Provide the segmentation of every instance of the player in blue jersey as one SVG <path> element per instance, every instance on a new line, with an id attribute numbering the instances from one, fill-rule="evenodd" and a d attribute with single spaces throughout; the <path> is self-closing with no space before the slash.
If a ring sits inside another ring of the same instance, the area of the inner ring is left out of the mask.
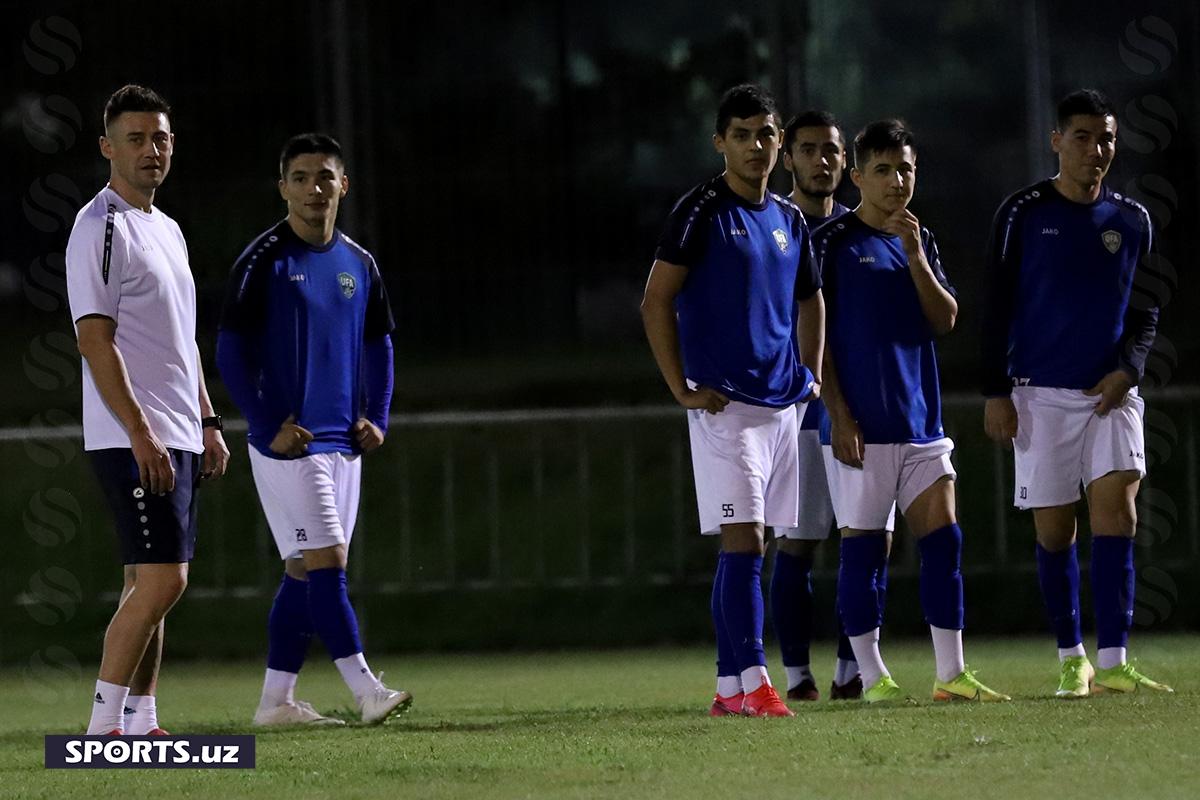
<path id="1" fill-rule="evenodd" d="M 387 688 L 367 665 L 346 586 L 347 553 L 357 513 L 363 455 L 382 446 L 387 430 L 393 368 L 390 335 L 394 325 L 386 290 L 372 255 L 336 228 L 338 206 L 349 186 L 338 142 L 323 134 L 302 134 L 287 141 L 281 154 L 279 191 L 287 206 L 287 217 L 255 239 L 233 265 L 218 341 L 218 365 L 231 395 L 248 420 L 249 459 L 260 500 L 284 564 L 284 575 L 270 612 L 267 669 L 255 725 L 340 724 L 294 698 L 294 688 L 313 632 L 321 639 L 358 704 L 364 723 L 380 722 L 411 704 L 411 694 Z"/>
<path id="2" fill-rule="evenodd" d="M 673 209 L 657 248 L 642 302 L 643 322 L 655 360 L 675 398 L 687 411 L 701 533 L 719 535 L 721 548 L 710 605 L 717 636 L 717 692 L 709 712 L 714 715 L 793 716 L 769 682 L 762 640 L 763 604 L 761 581 L 765 526 L 795 527 L 798 513 L 798 469 L 795 403 L 818 395 L 824 308 L 807 228 L 799 210 L 790 201 L 767 191 L 767 180 L 777 160 L 781 131 L 774 100 L 760 87 L 743 84 L 726 92 L 717 113 L 714 146 L 724 159 L 725 172 L 688 192 Z"/>
<path id="3" fill-rule="evenodd" d="M 829 488 L 842 537 L 838 593 L 839 610 L 862 674 L 864 700 L 871 702 L 904 698 L 881 658 L 878 645 L 883 612 L 877 581 L 887 562 L 885 524 L 897 503 L 917 541 L 921 557 L 920 596 L 933 641 L 936 664 L 933 699 L 1008 700 L 979 682 L 963 662 L 963 591 L 960 562 L 963 535 L 956 518 L 952 443 L 942 429 L 935 337 L 952 330 L 958 311 L 955 293 L 943 270 L 934 237 L 908 209 L 916 184 L 916 149 L 912 133 L 899 120 L 884 120 L 867 125 L 855 138 L 852 179 L 863 197 L 856 210 L 821 228 L 813 238 L 828 301 L 824 382 L 828 416 L 821 431 Z"/>
<path id="4" fill-rule="evenodd" d="M 814 701 L 820 696 L 810 666 L 810 648 L 813 624 L 813 594 L 811 575 L 816 545 L 828 538 L 834 519 L 818 433 L 821 419 L 827 414 L 819 398 L 797 408 L 801 415 L 798 434 L 800 515 L 797 527 L 776 530 L 777 549 L 770 589 L 772 617 L 787 677 L 787 699 Z M 800 210 L 811 231 L 851 210 L 834 199 L 834 193 L 841 181 L 846 161 L 845 139 L 835 118 L 829 111 L 809 110 L 796 115 L 786 125 L 783 136 L 784 167 L 793 177 L 792 201 Z M 863 688 L 849 639 L 840 631 L 836 666 L 830 692 L 831 699 L 858 699 Z M 886 569 L 880 576 L 880 593 L 885 595 Z"/>
<path id="5" fill-rule="evenodd" d="M 990 285 L 983 345 L 985 428 L 990 438 L 1015 448 L 1015 506 L 1033 510 L 1040 586 L 1058 645 L 1060 668 L 1059 698 L 1085 697 L 1094 691 L 1172 690 L 1138 673 L 1125 659 L 1134 601 L 1133 539 L 1136 527 L 1135 498 L 1145 471 L 1142 401 L 1137 391 L 1156 332 L 1158 309 L 1153 297 L 1130 297 L 1140 263 L 1154 248 L 1154 233 L 1146 208 L 1102 183 L 1116 153 L 1117 121 L 1110 101 L 1095 90 L 1079 90 L 1060 101 L 1051 145 L 1059 161 L 1059 174 L 1010 195 L 997 211 L 988 256 Z M 1079 567 L 1076 552 L 1076 507 L 1082 485 L 1086 490 L 1092 539 L 1092 581 L 1097 633 L 1097 669 L 1087 659 L 1080 628 Z"/>

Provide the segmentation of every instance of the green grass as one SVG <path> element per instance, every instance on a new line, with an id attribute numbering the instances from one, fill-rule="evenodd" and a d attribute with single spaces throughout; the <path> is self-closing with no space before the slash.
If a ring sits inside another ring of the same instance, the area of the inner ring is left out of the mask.
<path id="1" fill-rule="evenodd" d="M 1051 640 L 968 640 L 968 658 L 988 685 L 1015 695 L 1013 704 L 934 704 L 927 700 L 933 661 L 926 642 L 885 642 L 885 655 L 898 682 L 921 700 L 918 706 L 881 709 L 848 702 L 804 704 L 795 719 L 706 718 L 711 695 L 711 654 L 704 648 L 624 651 L 392 657 L 376 659 L 391 684 L 409 688 L 417 696 L 412 712 L 383 727 L 259 732 L 254 771 L 47 771 L 42 768 L 42 734 L 80 731 L 89 708 L 91 670 L 0 671 L 0 797 L 32 798 L 355 798 L 678 797 L 689 798 L 1014 798 L 1193 798 L 1200 794 L 1200 705 L 1193 675 L 1200 660 L 1200 636 L 1142 636 L 1134 643 L 1143 671 L 1178 688 L 1177 695 L 1102 696 L 1073 703 L 1051 699 L 1057 672 Z M 161 721 L 174 732 L 245 732 L 259 693 L 259 663 L 169 664 L 160 692 Z M 330 664 L 311 663 L 297 694 L 327 711 L 345 708 L 347 695 Z M 814 649 L 823 692 L 832 666 L 832 648 L 822 642 Z"/>

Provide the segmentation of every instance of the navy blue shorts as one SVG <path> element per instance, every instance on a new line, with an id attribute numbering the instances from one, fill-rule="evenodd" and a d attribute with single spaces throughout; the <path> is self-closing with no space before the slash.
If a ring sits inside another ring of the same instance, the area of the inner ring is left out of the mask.
<path id="1" fill-rule="evenodd" d="M 122 564 L 187 563 L 193 558 L 197 530 L 196 517 L 196 499 L 202 460 L 202 456 L 186 451 L 167 449 L 175 474 L 175 489 L 164 495 L 154 495 L 142 488 L 136 461 L 128 447 L 90 451 L 90 456 L 101 486 L 115 517 Z"/>

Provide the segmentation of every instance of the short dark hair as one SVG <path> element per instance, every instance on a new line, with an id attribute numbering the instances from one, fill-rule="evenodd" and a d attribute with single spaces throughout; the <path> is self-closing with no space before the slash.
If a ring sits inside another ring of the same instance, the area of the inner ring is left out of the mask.
<path id="1" fill-rule="evenodd" d="M 907 145 L 916 153 L 916 141 L 913 133 L 902 119 L 883 119 L 868 124 L 856 135 L 853 143 L 854 165 L 859 170 L 863 169 L 872 154 L 901 149 Z"/>
<path id="2" fill-rule="evenodd" d="M 314 153 L 335 156 L 340 164 L 344 164 L 342 149 L 339 143 L 331 136 L 321 133 L 310 132 L 296 135 L 285 142 L 280 155 L 280 176 L 285 176 L 291 161 L 299 155 Z"/>
<path id="3" fill-rule="evenodd" d="M 103 114 L 103 123 L 106 131 L 114 120 L 123 113 L 130 112 L 152 112 L 165 114 L 170 119 L 171 109 L 168 103 L 157 93 L 153 90 L 139 85 L 130 84 L 122 87 L 113 93 L 106 103 Z"/>
<path id="4" fill-rule="evenodd" d="M 1114 106 L 1107 96 L 1095 89 L 1079 89 L 1068 94 L 1059 103 L 1057 107 L 1057 123 L 1059 131 L 1064 131 L 1071 117 L 1076 115 L 1099 116 L 1116 116 Z"/>
<path id="5" fill-rule="evenodd" d="M 844 145 L 844 136 L 841 131 L 840 125 L 832 113 L 824 110 L 810 109 L 801 112 L 791 118 L 786 125 L 783 138 L 783 148 L 785 152 L 790 152 L 791 148 L 794 143 L 798 130 L 807 127 L 831 127 L 837 129 Z"/>
<path id="6" fill-rule="evenodd" d="M 747 119 L 762 114 L 771 114 L 778 120 L 779 116 L 775 99 L 767 90 L 756 84 L 741 84 L 731 88 L 724 93 L 719 105 L 715 123 L 717 135 L 723 136 L 733 118 Z"/>

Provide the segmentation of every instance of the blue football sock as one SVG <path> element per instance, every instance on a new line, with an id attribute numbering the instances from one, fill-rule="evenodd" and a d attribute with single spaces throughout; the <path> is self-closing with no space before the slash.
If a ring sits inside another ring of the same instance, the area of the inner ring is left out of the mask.
<path id="1" fill-rule="evenodd" d="M 920 597 L 926 620 L 933 627 L 960 631 L 963 627 L 963 584 L 961 570 L 962 531 L 955 522 L 930 533 L 918 540 L 920 555 Z"/>
<path id="2" fill-rule="evenodd" d="M 843 625 L 840 609 L 835 603 L 835 612 L 838 634 L 838 643 L 837 658 L 842 661 L 855 662 L 856 660 L 851 643 Z M 886 548 L 885 551 L 885 560 L 881 567 L 877 570 L 875 579 L 880 619 L 882 619 L 884 613 L 886 598 L 888 571 L 888 563 L 886 559 Z"/>
<path id="3" fill-rule="evenodd" d="M 810 645 L 812 637 L 813 593 L 811 581 L 812 559 L 777 551 L 770 589 L 770 600 L 775 631 L 780 646 L 783 665 L 796 667 L 807 666 L 810 662 Z"/>
<path id="4" fill-rule="evenodd" d="M 306 581 L 293 578 L 285 573 L 276 595 L 268 617 L 268 652 L 267 665 L 269 669 L 292 673 L 299 673 L 304 662 L 313 633 L 313 629 L 308 604 L 308 585 Z"/>
<path id="5" fill-rule="evenodd" d="M 308 571 L 308 605 L 314 629 L 332 658 L 336 660 L 362 652 L 356 616 L 348 596 L 345 570 L 340 568 L 327 568 Z"/>
<path id="6" fill-rule="evenodd" d="M 1133 559 L 1133 538 L 1121 536 L 1093 536 L 1091 576 L 1097 635 L 1097 645 L 1099 649 L 1126 646 L 1133 615 L 1135 577 Z"/>
<path id="7" fill-rule="evenodd" d="M 1079 594 L 1080 574 L 1075 542 L 1065 550 L 1057 552 L 1049 552 L 1039 542 L 1036 547 L 1036 556 L 1039 581 L 1046 609 L 1060 649 L 1072 648 L 1082 643 Z"/>
<path id="8" fill-rule="evenodd" d="M 724 571 L 719 601 L 724 622 L 735 656 L 739 673 L 754 666 L 766 666 L 766 661 L 762 640 L 764 607 L 761 585 L 762 556 L 751 553 L 727 553 L 723 553 Z"/>
<path id="9" fill-rule="evenodd" d="M 725 553 L 719 554 L 717 569 L 714 577 L 711 601 L 711 612 L 717 639 L 717 677 L 737 676 L 741 673 L 737 666 L 737 658 L 722 615 L 720 601 L 725 573 Z"/>
<path id="10" fill-rule="evenodd" d="M 876 590 L 878 598 L 879 613 L 882 620 L 886 605 L 889 562 L 886 547 L 886 537 L 885 539 L 885 550 L 884 559 L 876 574 Z"/>
<path id="11" fill-rule="evenodd" d="M 838 583 L 838 604 L 845 633 L 849 636 L 859 636 L 880 627 L 882 623 L 882 616 L 877 585 L 879 572 L 886 562 L 886 542 L 885 535 L 881 532 L 856 536 L 842 536 Z"/>
<path id="12" fill-rule="evenodd" d="M 839 618 L 838 623 L 838 639 L 837 658 L 846 661 L 855 661 L 856 659 L 849 639 Z"/>

